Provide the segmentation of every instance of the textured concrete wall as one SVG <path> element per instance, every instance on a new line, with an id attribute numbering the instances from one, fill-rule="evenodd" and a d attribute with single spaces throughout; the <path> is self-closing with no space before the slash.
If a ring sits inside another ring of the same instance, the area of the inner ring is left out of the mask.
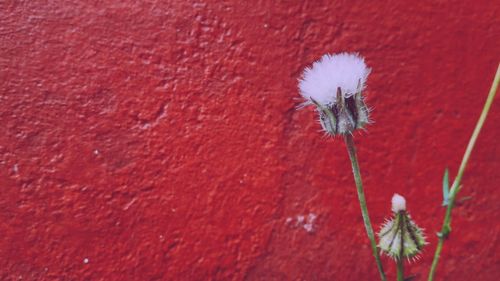
<path id="1" fill-rule="evenodd" d="M 375 122 L 365 133 L 355 135 L 373 223 L 378 227 L 390 213 L 390 198 L 395 191 L 406 196 L 412 217 L 427 230 L 430 243 L 421 261 L 408 266 L 407 270 L 425 280 L 436 243 L 435 234 L 443 216 L 440 181 L 445 167 L 450 167 L 453 177 L 488 91 L 500 55 L 500 9 L 497 1 L 392 1 L 285 1 L 64 1 L 8 1 L 0 3 L 0 280 L 376 280 L 378 276 L 363 227 L 345 147 L 341 140 L 322 137 L 312 109 L 297 111 L 297 80 L 302 69 L 326 52 L 359 51 L 373 69 L 366 91 Z M 499 139 L 500 101 L 496 100 L 473 155 L 463 183 L 463 196 L 473 197 L 455 209 L 452 235 L 446 244 L 438 271 L 438 280 L 497 280 L 500 275 L 498 234 L 500 163 Z M 390 277 L 395 277 L 391 261 L 383 258 Z"/>

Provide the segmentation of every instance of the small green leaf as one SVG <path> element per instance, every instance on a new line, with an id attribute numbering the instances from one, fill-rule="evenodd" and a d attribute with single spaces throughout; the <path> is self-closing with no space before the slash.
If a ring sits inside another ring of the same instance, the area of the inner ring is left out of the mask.
<path id="1" fill-rule="evenodd" d="M 447 206 L 449 202 L 449 176 L 448 169 L 446 169 L 444 174 L 443 181 L 443 201 L 442 206 Z"/>

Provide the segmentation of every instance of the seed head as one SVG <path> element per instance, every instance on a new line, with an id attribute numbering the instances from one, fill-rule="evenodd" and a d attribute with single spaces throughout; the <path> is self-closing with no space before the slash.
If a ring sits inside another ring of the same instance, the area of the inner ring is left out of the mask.
<path id="1" fill-rule="evenodd" d="M 329 135 L 345 134 L 350 133 L 356 129 L 363 128 L 369 121 L 369 110 L 365 104 L 362 94 L 370 70 L 366 65 L 363 58 L 357 54 L 341 53 L 333 55 L 326 54 L 319 60 L 313 63 L 312 67 L 306 68 L 299 82 L 299 88 L 301 96 L 306 100 L 304 105 L 314 104 L 319 115 L 322 127 Z"/>

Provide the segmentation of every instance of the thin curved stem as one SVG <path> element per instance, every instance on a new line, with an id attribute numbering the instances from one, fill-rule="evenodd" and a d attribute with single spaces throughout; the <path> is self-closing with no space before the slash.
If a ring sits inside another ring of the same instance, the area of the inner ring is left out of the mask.
<path id="1" fill-rule="evenodd" d="M 475 145 L 476 141 L 485 121 L 498 87 L 500 79 L 500 63 L 499 65 L 494 80 L 491 87 L 486 101 L 478 121 L 468 144 L 456 177 L 450 190 L 449 200 L 444 219 L 435 253 L 427 281 L 433 281 L 435 273 L 444 242 L 451 230 L 450 226 L 452 209 L 453 209 L 456 196 L 460 189 L 460 183 L 472 151 Z"/>
<path id="2" fill-rule="evenodd" d="M 381 280 L 386 281 L 386 277 L 382 265 L 378 251 L 373 230 L 369 216 L 366 201 L 362 184 L 362 180 L 356 154 L 356 151 L 352 135 L 348 134 L 344 134 L 344 138 L 347 148 L 351 162 L 352 167 L 360 205 L 364 224 L 371 246 L 373 254 L 375 258 L 378 270 L 379 271 Z"/>

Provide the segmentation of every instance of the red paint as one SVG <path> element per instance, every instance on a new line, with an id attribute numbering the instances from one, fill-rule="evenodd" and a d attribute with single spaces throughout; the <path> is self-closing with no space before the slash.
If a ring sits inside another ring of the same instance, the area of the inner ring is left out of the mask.
<path id="1" fill-rule="evenodd" d="M 271 1 L 243 4 L 242 0 L 223 3 L 213 0 L 198 4 L 190 1 L 106 1 L 102 4 L 73 1 L 6 1 L 0 11 L 0 121 L 0 280 L 250 280 L 377 280 L 377 274 L 364 232 L 347 155 L 341 140 L 322 137 L 312 109 L 297 111 L 297 79 L 302 69 L 326 52 L 359 51 L 373 69 L 367 91 L 375 122 L 366 133 L 355 135 L 373 223 L 378 226 L 390 212 L 390 197 L 395 191 L 407 196 L 409 209 L 417 223 L 426 229 L 431 241 L 420 262 L 407 266 L 408 272 L 425 280 L 436 243 L 435 233 L 444 213 L 441 203 L 441 177 L 446 166 L 454 175 L 489 88 L 498 60 L 500 35 L 499 6 L 493 1 L 422 1 L 411 5 L 401 1 L 390 4 L 368 1 L 346 4 L 334 1 L 278 4 Z M 497 99 L 473 154 L 463 182 L 463 196 L 473 196 L 455 209 L 452 234 L 445 246 L 437 280 L 496 280 L 500 274 L 497 238 L 500 229 L 494 222 L 498 215 L 500 158 L 498 148 L 500 105 Z M 317 214 L 311 233 L 296 222 L 299 215 Z M 392 262 L 383 258 L 389 275 L 395 277 Z"/>

